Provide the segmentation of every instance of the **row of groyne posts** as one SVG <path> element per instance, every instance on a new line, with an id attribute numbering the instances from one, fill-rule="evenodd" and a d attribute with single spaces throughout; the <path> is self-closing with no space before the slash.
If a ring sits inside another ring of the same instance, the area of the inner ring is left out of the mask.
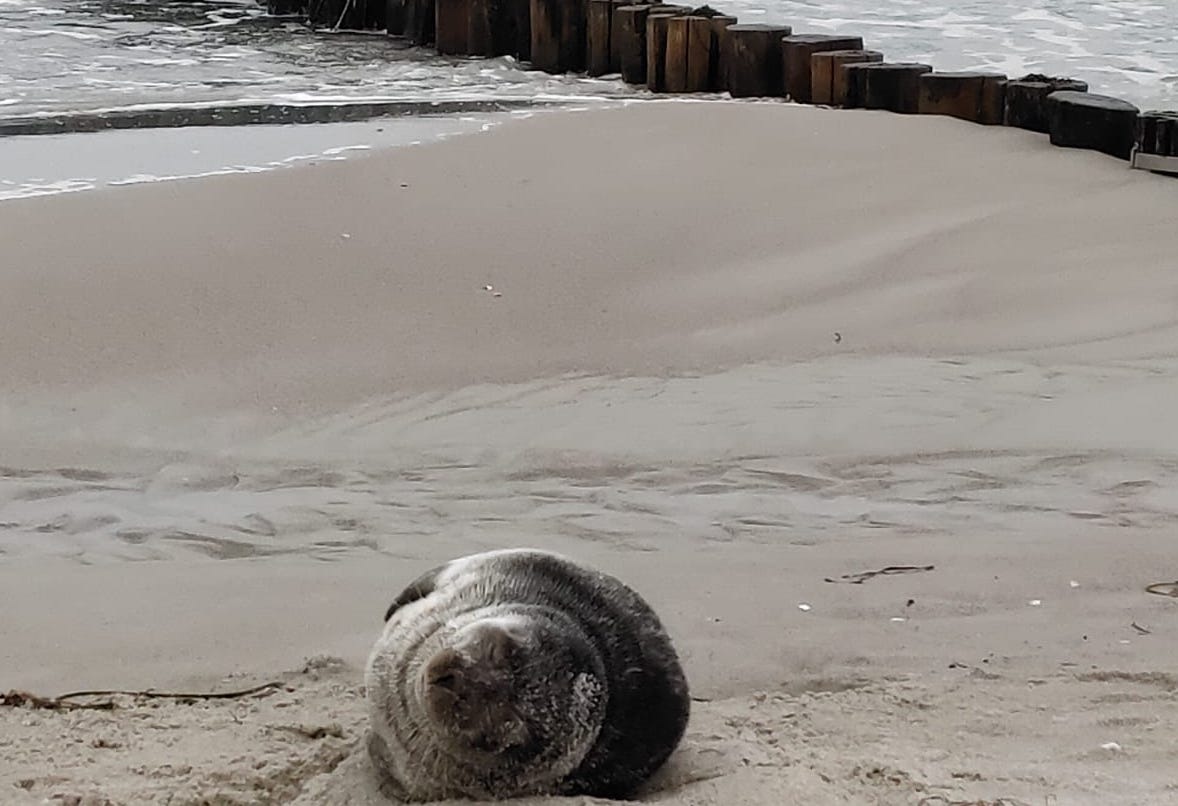
<path id="1" fill-rule="evenodd" d="M 937 72 L 928 64 L 885 61 L 883 53 L 865 48 L 862 37 L 821 34 L 795 34 L 788 25 L 740 24 L 737 18 L 709 8 L 627 0 L 268 0 L 273 14 L 305 14 L 312 25 L 336 28 L 385 30 L 418 46 L 432 46 L 442 55 L 485 57 L 511 56 L 547 73 L 585 72 L 593 76 L 620 74 L 623 81 L 660 93 L 728 92 L 733 98 L 789 98 L 798 103 L 885 110 L 899 113 L 948 115 L 982 124 L 1011 126 L 1047 133 L 1054 144 L 1095 150 L 1157 170 L 1178 170 L 1178 112 L 1142 112 L 1124 100 L 1089 93 L 1084 81 L 1033 74 L 1017 79 L 990 72 Z"/>

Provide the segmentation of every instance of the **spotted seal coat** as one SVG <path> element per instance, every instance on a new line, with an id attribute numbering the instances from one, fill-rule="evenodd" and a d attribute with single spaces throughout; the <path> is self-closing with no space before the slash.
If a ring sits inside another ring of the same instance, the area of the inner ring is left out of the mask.
<path id="1" fill-rule="evenodd" d="M 543 794 L 625 797 L 663 764 L 682 738 L 690 712 L 688 686 L 669 636 L 648 604 L 621 581 L 556 554 L 520 548 L 463 557 L 431 570 L 412 582 L 387 609 L 385 626 L 368 659 L 366 682 L 371 727 L 367 746 L 386 792 L 402 800 L 416 802 L 456 797 L 494 799 Z"/>

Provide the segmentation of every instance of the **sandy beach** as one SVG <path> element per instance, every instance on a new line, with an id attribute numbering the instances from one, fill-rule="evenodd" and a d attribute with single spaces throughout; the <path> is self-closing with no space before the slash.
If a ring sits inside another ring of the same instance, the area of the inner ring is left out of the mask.
<path id="1" fill-rule="evenodd" d="M 1178 393 L 1178 183 L 1093 153 L 1051 148 L 1044 136 L 950 120 L 767 104 L 657 102 L 512 120 L 484 132 L 322 164 L 0 202 L 0 687 L 48 697 L 75 690 L 233 691 L 276 682 L 255 694 L 222 699 L 100 696 L 113 710 L 0 706 L 0 804 L 380 804 L 360 743 L 365 726 L 361 669 L 388 601 L 421 571 L 455 556 L 494 547 L 539 545 L 614 572 L 650 600 L 679 647 L 696 700 L 686 742 L 642 800 L 679 806 L 869 804 L 873 806 L 1178 804 L 1178 601 L 1145 588 L 1178 579 L 1178 434 L 1171 408 Z M 854 578 L 892 565 L 926 570 Z"/>

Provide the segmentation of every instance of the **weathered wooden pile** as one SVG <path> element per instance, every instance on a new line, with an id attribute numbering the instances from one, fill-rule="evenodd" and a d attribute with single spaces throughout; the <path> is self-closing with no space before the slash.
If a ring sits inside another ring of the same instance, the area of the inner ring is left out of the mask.
<path id="1" fill-rule="evenodd" d="M 928 64 L 886 61 L 880 52 L 866 49 L 860 36 L 795 33 L 788 25 L 746 24 L 711 8 L 629 0 L 269 0 L 271 13 L 305 13 L 315 26 L 380 29 L 420 46 L 433 45 L 439 54 L 484 57 L 511 56 L 549 73 L 584 72 L 594 76 L 620 74 L 623 81 L 663 93 L 727 92 L 734 98 L 787 98 L 799 103 L 893 111 L 897 113 L 947 115 L 986 125 L 1008 125 L 1048 134 L 1053 144 L 1097 150 L 1123 159 L 1152 154 L 1154 170 L 1178 169 L 1178 112 L 1144 112 L 1125 101 L 1089 93 L 1085 82 L 1033 74 L 1014 80 L 995 72 L 937 72 Z"/>

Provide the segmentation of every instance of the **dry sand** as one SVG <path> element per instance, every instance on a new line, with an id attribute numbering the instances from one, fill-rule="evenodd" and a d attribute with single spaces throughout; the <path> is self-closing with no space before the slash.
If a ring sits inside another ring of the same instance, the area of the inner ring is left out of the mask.
<path id="1" fill-rule="evenodd" d="M 389 598 L 422 569 L 456 555 L 495 546 L 536 545 L 567 552 L 622 576 L 654 603 L 679 644 L 698 700 L 684 748 L 644 799 L 665 804 L 1178 804 L 1178 601 L 1145 593 L 1145 585 L 1178 578 L 1178 433 L 1172 412 L 1178 388 L 1178 184 L 1095 154 L 1052 149 L 1042 136 L 951 121 L 755 104 L 657 103 L 520 120 L 481 134 L 325 166 L 0 203 L 0 527 L 0 686 L 51 695 L 74 689 L 229 690 L 277 679 L 283 688 L 228 701 L 118 698 L 118 710 L 61 712 L 0 706 L 0 803 L 377 804 L 362 754 L 353 750 L 364 729 L 360 669 Z M 824 580 L 891 565 L 934 565 L 934 570 L 849 583 Z"/>

